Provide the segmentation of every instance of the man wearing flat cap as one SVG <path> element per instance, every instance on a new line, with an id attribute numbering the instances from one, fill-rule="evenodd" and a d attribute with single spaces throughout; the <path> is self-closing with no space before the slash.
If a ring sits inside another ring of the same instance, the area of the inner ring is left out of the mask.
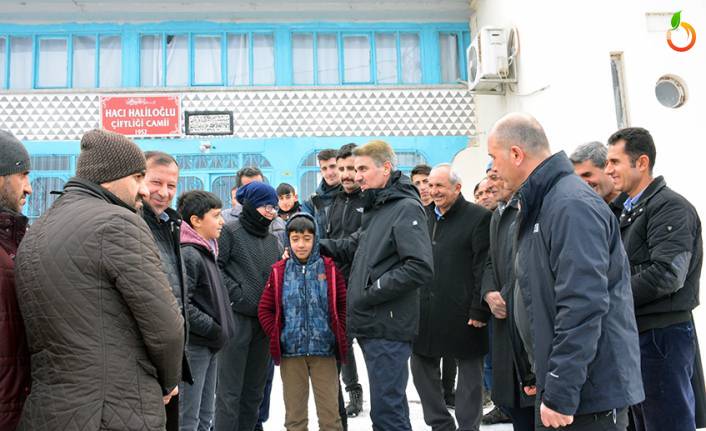
<path id="1" fill-rule="evenodd" d="M 20 428 L 26 430 L 163 430 L 165 426 L 165 406 L 180 380 L 184 334 L 184 322 L 168 281 L 161 267 L 159 254 L 147 225 L 136 211 L 148 194 L 144 181 L 146 164 L 144 154 L 136 144 L 121 135 L 100 130 L 92 130 L 83 135 L 75 176 L 66 183 L 62 194 L 45 214 L 35 222 L 20 246 L 16 259 L 18 300 L 26 329 L 30 354 L 32 390 L 24 406 Z"/>
<path id="2" fill-rule="evenodd" d="M 0 130 L 0 351 L 0 430 L 11 431 L 15 429 L 20 418 L 24 401 L 29 392 L 29 359 L 24 328 L 15 293 L 14 260 L 19 244 L 26 232 L 27 218 L 20 213 L 27 197 L 32 191 L 29 179 L 30 157 L 22 143 L 9 132 Z"/>

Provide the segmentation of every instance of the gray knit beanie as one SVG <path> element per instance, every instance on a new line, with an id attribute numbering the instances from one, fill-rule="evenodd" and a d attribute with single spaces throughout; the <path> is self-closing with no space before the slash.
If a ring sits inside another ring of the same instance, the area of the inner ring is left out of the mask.
<path id="1" fill-rule="evenodd" d="M 11 133 L 0 129 L 0 176 L 4 176 L 30 171 L 30 157 L 27 151 L 21 142 Z"/>
<path id="2" fill-rule="evenodd" d="M 146 162 L 143 151 L 133 142 L 123 135 L 103 130 L 95 129 L 85 133 L 80 142 L 81 151 L 77 163 L 76 176 L 98 184 L 109 182 L 146 170 Z"/>

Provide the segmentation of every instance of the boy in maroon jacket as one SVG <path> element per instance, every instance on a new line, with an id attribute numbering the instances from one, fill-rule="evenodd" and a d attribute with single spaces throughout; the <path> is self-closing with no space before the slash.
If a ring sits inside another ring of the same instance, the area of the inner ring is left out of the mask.
<path id="1" fill-rule="evenodd" d="M 347 346 L 345 328 L 346 291 L 344 279 L 330 258 L 320 256 L 314 218 L 308 214 L 300 213 L 291 217 L 287 225 L 290 258 L 284 259 L 274 264 L 259 305 L 258 317 L 265 332 L 270 337 L 270 350 L 273 361 L 280 366 L 285 405 L 285 428 L 289 431 L 307 430 L 308 418 L 308 389 L 310 380 L 313 387 L 320 431 L 339 431 L 343 430 L 338 408 L 338 378 L 336 360 L 345 360 Z"/>

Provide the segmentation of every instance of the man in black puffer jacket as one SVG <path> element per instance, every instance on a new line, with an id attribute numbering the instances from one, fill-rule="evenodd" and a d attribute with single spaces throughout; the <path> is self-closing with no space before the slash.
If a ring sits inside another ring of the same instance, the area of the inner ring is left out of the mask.
<path id="1" fill-rule="evenodd" d="M 692 430 L 696 429 L 695 412 L 695 399 L 704 399 L 704 384 L 692 385 L 696 357 L 700 354 L 696 348 L 696 335 L 691 312 L 699 303 L 699 282 L 703 256 L 700 219 L 695 209 L 685 198 L 668 188 L 662 176 L 653 179 L 652 172 L 655 163 L 656 151 L 652 137 L 647 130 L 640 128 L 626 128 L 614 133 L 609 139 L 608 163 L 606 171 L 612 178 L 617 189 L 628 194 L 620 220 L 624 246 L 630 261 L 632 293 L 640 338 L 642 374 L 646 392 L 646 400 L 632 408 L 637 431 L 656 429 Z"/>
<path id="2" fill-rule="evenodd" d="M 346 240 L 321 240 L 322 251 L 339 260 L 353 260 L 349 281 L 347 311 L 347 328 L 350 337 L 356 337 L 363 351 L 371 387 L 371 417 L 374 431 L 411 431 L 407 401 L 405 393 L 408 379 L 408 361 L 411 355 L 411 344 L 417 333 L 419 321 L 419 288 L 432 280 L 433 274 L 432 253 L 425 214 L 417 192 L 409 178 L 394 170 L 395 153 L 386 142 L 374 141 L 354 150 L 357 181 L 366 195 L 361 229 Z"/>
<path id="3" fill-rule="evenodd" d="M 222 349 L 218 374 L 215 425 L 215 431 L 253 430 L 257 422 L 259 408 L 263 397 L 270 357 L 268 340 L 257 318 L 258 305 L 272 266 L 276 261 L 280 260 L 283 250 L 276 237 L 269 232 L 270 223 L 276 217 L 278 197 L 274 188 L 262 182 L 252 182 L 238 189 L 237 200 L 244 206 L 238 220 L 229 221 L 224 227 L 218 242 L 219 246 L 218 264 L 222 272 L 224 283 L 228 291 L 236 329 L 234 335 Z"/>
<path id="4" fill-rule="evenodd" d="M 185 293 L 183 267 L 179 243 L 181 219 L 176 212 L 170 206 L 176 192 L 179 170 L 176 160 L 168 154 L 158 151 L 149 151 L 145 153 L 146 162 L 145 183 L 149 192 L 149 196 L 142 209 L 142 216 L 153 235 L 160 257 L 163 268 L 181 311 L 184 319 L 185 347 L 188 337 L 188 322 L 185 307 Z M 179 396 L 177 393 L 165 407 L 167 416 L 166 431 L 175 431 L 179 430 Z M 182 359 L 182 378 L 184 382 L 193 383 L 185 348 Z"/>

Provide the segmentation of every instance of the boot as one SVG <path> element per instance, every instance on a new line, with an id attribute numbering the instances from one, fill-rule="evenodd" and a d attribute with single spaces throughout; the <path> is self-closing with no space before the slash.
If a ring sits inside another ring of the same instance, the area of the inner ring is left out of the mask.
<path id="1" fill-rule="evenodd" d="M 357 417 L 361 412 L 363 408 L 363 395 L 362 388 L 360 384 L 356 384 L 346 389 L 349 394 L 349 402 L 346 408 L 346 413 L 348 417 Z"/>

